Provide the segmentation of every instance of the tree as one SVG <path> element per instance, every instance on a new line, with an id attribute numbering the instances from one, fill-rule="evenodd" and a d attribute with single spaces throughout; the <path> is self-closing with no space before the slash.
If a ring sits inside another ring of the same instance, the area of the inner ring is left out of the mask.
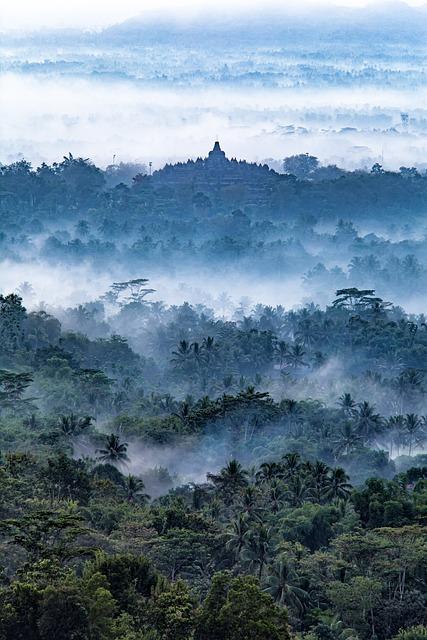
<path id="1" fill-rule="evenodd" d="M 301 457 L 299 453 L 295 452 L 286 453 L 282 458 L 283 475 L 285 479 L 290 478 L 295 474 L 297 474 L 301 466 Z"/>
<path id="2" fill-rule="evenodd" d="M 309 179 L 312 173 L 319 167 L 319 160 L 314 156 L 304 153 L 285 158 L 283 162 L 283 169 L 285 173 L 293 175 L 302 180 Z"/>
<path id="3" fill-rule="evenodd" d="M 364 635 L 371 634 L 371 637 L 375 637 L 375 620 L 374 609 L 378 603 L 381 597 L 382 585 L 380 581 L 374 578 L 361 576 L 357 576 L 351 579 L 349 583 L 344 583 L 337 581 L 332 582 L 327 589 L 329 597 L 337 608 L 344 622 L 352 626 L 358 631 Z"/>
<path id="4" fill-rule="evenodd" d="M 321 621 L 314 629 L 316 636 L 320 640 L 359 640 L 357 634 L 354 629 L 346 628 L 344 624 L 337 615 L 332 617 L 324 614 L 322 617 Z"/>
<path id="5" fill-rule="evenodd" d="M 106 437 L 105 444 L 105 448 L 97 450 L 99 454 L 98 459 L 102 462 L 107 462 L 114 465 L 120 466 L 129 461 L 129 458 L 127 454 L 128 443 L 121 443 L 118 435 L 112 433 Z"/>
<path id="6" fill-rule="evenodd" d="M 354 311 L 359 310 L 363 310 L 375 300 L 375 290 L 360 290 L 354 286 L 350 288 L 340 289 L 336 291 L 336 299 L 332 302 L 333 307 L 344 308 Z"/>
<path id="7" fill-rule="evenodd" d="M 265 462 L 260 465 L 259 470 L 256 477 L 258 482 L 265 483 L 269 483 L 274 479 L 282 475 L 282 468 L 278 463 L 274 462 L 268 463 L 270 462 Z"/>
<path id="8" fill-rule="evenodd" d="M 340 429 L 333 442 L 335 454 L 337 457 L 343 455 L 347 456 L 362 443 L 363 439 L 361 435 L 359 435 L 350 422 L 346 422 Z"/>
<path id="9" fill-rule="evenodd" d="M 325 484 L 324 495 L 328 500 L 347 500 L 349 497 L 353 486 L 348 481 L 349 477 L 342 468 L 335 468 L 330 471 Z"/>
<path id="10" fill-rule="evenodd" d="M 387 579 L 393 581 L 394 592 L 400 601 L 402 601 L 408 589 L 408 584 L 411 575 L 414 575 L 422 564 L 427 554 L 427 542 L 425 538 L 423 529 L 417 525 L 412 526 L 390 527 L 385 527 L 378 530 L 377 533 L 384 546 L 384 554 L 387 564 Z"/>
<path id="11" fill-rule="evenodd" d="M 61 431 L 64 435 L 72 437 L 78 435 L 85 430 L 89 428 L 92 424 L 93 417 L 89 416 L 79 417 L 72 413 L 70 415 L 64 415 L 60 416 L 58 423 Z"/>
<path id="12" fill-rule="evenodd" d="M 181 340 L 178 345 L 177 350 L 172 352 L 173 357 L 170 361 L 177 367 L 183 367 L 189 363 L 191 358 L 192 352 L 191 344 L 185 340 Z"/>
<path id="13" fill-rule="evenodd" d="M 329 505 L 321 505 L 306 503 L 302 506 L 294 509 L 289 512 L 281 520 L 281 525 L 284 539 L 293 542 L 298 542 L 313 551 L 329 544 L 334 534 L 334 530 L 333 526 L 339 519 L 339 514 L 336 507 Z"/>
<path id="14" fill-rule="evenodd" d="M 141 503 L 143 504 L 151 498 L 148 494 L 144 493 L 145 487 L 143 480 L 131 474 L 130 474 L 125 477 L 125 484 L 124 489 L 126 500 L 129 502 Z"/>
<path id="15" fill-rule="evenodd" d="M 113 382 L 101 369 L 91 369 L 85 368 L 77 370 L 75 374 L 82 399 L 86 401 L 90 408 L 89 410 L 95 412 L 104 406 L 111 397 L 111 386 Z"/>
<path id="16" fill-rule="evenodd" d="M 207 473 L 208 480 L 212 482 L 221 496 L 223 496 L 226 501 L 232 500 L 236 493 L 238 492 L 248 484 L 247 476 L 247 472 L 237 460 L 232 459 L 226 466 L 222 468 L 218 474 Z"/>
<path id="17" fill-rule="evenodd" d="M 285 496 L 285 486 L 283 482 L 277 480 L 273 480 L 269 483 L 268 490 L 268 499 L 271 510 L 273 513 L 277 513 L 282 507 L 284 502 Z"/>
<path id="18" fill-rule="evenodd" d="M 228 529 L 227 534 L 226 549 L 232 551 L 236 561 L 238 560 L 246 543 L 247 532 L 249 531 L 248 519 L 246 514 L 239 513 L 236 519 L 232 521 Z"/>
<path id="19" fill-rule="evenodd" d="M 105 178 L 101 170 L 97 167 L 88 159 L 76 158 L 69 152 L 68 156 L 64 156 L 62 163 L 54 163 L 55 174 L 61 177 L 67 187 L 66 192 L 69 202 L 67 203 L 73 207 L 95 204 L 98 195 L 102 189 L 105 183 Z"/>
<path id="20" fill-rule="evenodd" d="M 416 626 L 405 629 L 401 629 L 397 635 L 392 640 L 427 640 L 427 627 L 423 625 L 418 625 Z"/>
<path id="21" fill-rule="evenodd" d="M 330 482 L 330 479 L 328 475 L 330 470 L 327 464 L 321 461 L 315 461 L 314 463 L 306 462 L 304 469 L 308 479 L 312 487 L 313 498 L 316 502 L 320 503 L 325 495 Z"/>
<path id="22" fill-rule="evenodd" d="M 50 499 L 51 505 L 62 500 L 77 500 L 82 504 L 86 504 L 89 498 L 91 490 L 90 478 L 87 472 L 83 461 L 70 459 L 64 453 L 60 453 L 55 457 L 48 458 L 46 467 L 42 468 L 40 475 L 48 491 Z"/>
<path id="23" fill-rule="evenodd" d="M 385 173 L 385 172 L 381 164 L 377 163 L 376 163 L 372 166 L 371 170 L 371 174 L 376 175 L 380 175 Z"/>
<path id="24" fill-rule="evenodd" d="M 286 498 L 291 505 L 295 507 L 301 506 L 305 503 L 312 500 L 314 496 L 314 491 L 308 479 L 299 474 L 297 475 L 292 475 L 287 483 Z"/>
<path id="25" fill-rule="evenodd" d="M 30 560 L 34 561 L 44 558 L 52 558 L 63 561 L 73 557 L 77 557 L 89 553 L 89 549 L 82 548 L 75 545 L 76 541 L 82 535 L 88 532 L 83 526 L 83 520 L 81 516 L 67 513 L 44 510 L 39 510 L 15 519 L 8 519 L 0 522 L 0 531 L 6 538 L 9 543 L 23 548 L 27 553 Z"/>
<path id="26" fill-rule="evenodd" d="M 147 598 L 151 595 L 157 584 L 158 580 L 158 576 L 147 558 L 141 555 L 122 554 L 110 555 L 100 552 L 96 556 L 95 560 L 87 565 L 85 575 L 88 577 L 98 574 L 105 576 L 109 590 L 121 609 L 126 611 L 131 610 L 136 604 L 140 596 Z"/>
<path id="27" fill-rule="evenodd" d="M 245 546 L 242 555 L 243 560 L 247 562 L 251 568 L 258 567 L 257 575 L 259 580 L 261 580 L 263 574 L 263 570 L 269 559 L 272 550 L 271 545 L 271 530 L 263 525 L 258 525 L 246 533 L 245 540 Z"/>
<path id="28" fill-rule="evenodd" d="M 22 298 L 15 294 L 0 295 L 0 343 L 6 352 L 15 352 L 21 346 L 23 337 L 23 323 L 26 316 L 26 311 L 22 304 Z"/>
<path id="29" fill-rule="evenodd" d="M 383 424 L 383 420 L 379 414 L 375 412 L 375 408 L 366 401 L 359 404 L 356 418 L 359 434 L 367 441 L 371 440 L 381 429 Z"/>
<path id="30" fill-rule="evenodd" d="M 359 515 L 363 525 L 369 528 L 374 528 L 386 526 L 400 526 L 411 523 L 414 517 L 414 506 L 408 495 L 397 482 L 391 482 L 378 478 L 370 478 L 365 483 L 364 487 L 354 490 L 352 497 L 352 501 L 356 510 Z"/>
<path id="31" fill-rule="evenodd" d="M 89 234 L 90 230 L 90 226 L 87 220 L 80 220 L 75 226 L 76 234 L 82 237 L 87 237 Z"/>
<path id="32" fill-rule="evenodd" d="M 41 640 L 78 640 L 89 640 L 90 636 L 88 612 L 85 606 L 84 600 L 79 593 L 71 587 L 66 586 L 52 585 L 45 590 L 40 604 L 41 610 L 41 614 L 38 623 L 38 627 Z"/>
<path id="33" fill-rule="evenodd" d="M 228 572 L 224 572 L 215 575 L 212 580 L 211 588 L 203 604 L 198 617 L 194 636 L 195 640 L 258 640 L 290 640 L 286 611 L 276 605 L 270 595 L 262 591 L 257 580 L 250 576 L 234 577 Z"/>
<path id="34" fill-rule="evenodd" d="M 281 340 L 281 341 L 277 342 L 275 346 L 275 352 L 279 365 L 280 369 L 282 369 L 288 358 L 289 354 L 289 346 L 285 341 Z"/>
<path id="35" fill-rule="evenodd" d="M 357 405 L 350 393 L 345 393 L 340 396 L 337 403 L 347 417 L 351 417 L 355 414 Z"/>
<path id="36" fill-rule="evenodd" d="M 304 357 L 306 354 L 302 345 L 297 343 L 292 345 L 288 353 L 287 357 L 287 361 L 292 369 L 296 369 L 303 366 L 310 366 L 305 362 Z"/>
<path id="37" fill-rule="evenodd" d="M 247 514 L 250 519 L 260 519 L 262 511 L 262 507 L 260 503 L 260 493 L 259 488 L 252 485 L 249 485 L 243 489 L 243 491 L 239 501 L 239 505 L 244 513 Z"/>
<path id="38" fill-rule="evenodd" d="M 286 605 L 293 608 L 299 613 L 303 612 L 306 608 L 309 602 L 309 594 L 299 586 L 300 582 L 293 565 L 284 559 L 278 561 L 269 567 L 269 573 L 266 580 L 267 584 L 265 591 L 271 595 L 275 602 L 281 605 Z"/>
<path id="39" fill-rule="evenodd" d="M 411 456 L 414 445 L 424 444 L 423 443 L 427 437 L 427 434 L 424 429 L 424 424 L 423 420 L 419 418 L 420 417 L 412 413 L 405 416 L 404 426 L 404 430 L 406 434 L 408 441 L 408 452 Z"/>
<path id="40" fill-rule="evenodd" d="M 15 581 L 9 588 L 0 590 L 0 637 L 4 640 L 40 640 L 39 632 L 37 626 L 37 619 L 39 607 L 40 595 L 39 591 L 36 586 L 32 584 Z"/>
<path id="41" fill-rule="evenodd" d="M 10 409 L 17 411 L 26 408 L 26 407 L 31 408 L 31 403 L 29 399 L 24 399 L 23 397 L 27 389 L 33 381 L 33 375 L 27 372 L 17 373 L 0 369 L 0 409 Z"/>
<path id="42" fill-rule="evenodd" d="M 103 299 L 113 304 L 123 307 L 132 303 L 139 305 L 143 303 L 146 296 L 156 291 L 145 286 L 150 280 L 144 278 L 140 278 L 131 280 L 122 282 L 116 282 L 112 284 L 109 290 L 104 294 Z"/>
<path id="43" fill-rule="evenodd" d="M 162 640 L 187 640 L 192 636 L 195 620 L 195 603 L 191 595 L 188 587 L 184 581 L 180 580 L 171 585 L 161 593 L 155 596 L 151 609 L 150 616 L 153 625 L 159 634 Z"/>

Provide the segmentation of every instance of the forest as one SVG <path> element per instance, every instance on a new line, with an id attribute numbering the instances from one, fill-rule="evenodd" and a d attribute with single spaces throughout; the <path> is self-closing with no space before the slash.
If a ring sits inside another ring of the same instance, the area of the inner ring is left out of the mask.
<path id="1" fill-rule="evenodd" d="M 80 267 L 107 286 L 117 279 L 123 280 L 148 274 L 154 285 L 165 277 L 171 282 L 197 287 L 200 279 L 206 284 L 215 265 L 217 297 L 226 288 L 220 281 L 227 281 L 230 273 L 239 278 L 237 292 L 226 291 L 236 306 L 242 297 L 250 297 L 253 304 L 274 301 L 255 299 L 251 291 L 258 282 L 266 285 L 255 290 L 258 297 L 274 283 L 292 280 L 304 294 L 290 300 L 299 303 L 303 296 L 324 306 L 330 302 L 330 290 L 347 287 L 376 288 L 381 295 L 419 313 L 419 294 L 426 292 L 427 244 L 422 224 L 427 197 L 427 175 L 413 167 L 402 167 L 397 172 L 385 171 L 378 162 L 369 170 L 345 171 L 333 165 L 322 165 L 316 157 L 304 154 L 286 158 L 280 173 L 264 165 L 228 159 L 214 148 L 207 158 L 167 166 L 154 172 L 139 163 L 116 163 L 102 170 L 86 159 L 67 156 L 60 162 L 35 168 L 24 160 L 0 167 L 0 244 L 2 261 L 9 265 L 44 265 L 48 270 L 61 267 L 72 273 Z M 198 292 L 190 301 L 196 304 L 204 302 L 222 314 L 229 309 Z M 54 297 L 43 298 L 39 299 L 54 305 Z M 87 293 L 87 299 L 93 298 L 93 287 Z"/>
<path id="2" fill-rule="evenodd" d="M 346 171 L 307 154 L 286 157 L 280 169 L 226 158 L 218 143 L 207 157 L 154 170 L 137 163 L 116 163 L 103 170 L 87 159 L 66 155 L 61 162 L 34 168 L 24 160 L 0 166 L 0 240 L 2 283 L 0 307 L 0 639 L 13 640 L 423 640 L 427 637 L 427 318 L 425 308 L 427 258 L 424 219 L 427 201 L 427 174 L 411 166 L 388 172 L 378 163 L 368 170 Z M 35 278 L 41 265 L 46 273 L 58 267 L 83 274 L 70 303 L 60 300 L 61 280 L 44 299 Z M 299 303 L 274 288 L 291 274 L 298 283 Z M 235 274 L 250 283 L 248 296 L 226 287 Z M 188 276 L 193 284 L 177 302 L 167 294 Z M 255 283 L 271 291 L 275 305 L 256 298 Z M 204 288 L 207 277 L 220 281 L 215 295 Z M 26 277 L 12 286 L 3 282 L 24 270 Z"/>

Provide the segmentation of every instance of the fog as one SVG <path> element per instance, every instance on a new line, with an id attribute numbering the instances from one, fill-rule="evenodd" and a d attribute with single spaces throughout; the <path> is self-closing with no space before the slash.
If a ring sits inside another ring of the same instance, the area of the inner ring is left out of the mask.
<path id="1" fill-rule="evenodd" d="M 79 0 L 55 0 L 39 0 L 36 7 L 31 0 L 15 0 L 15 2 L 4 3 L 1 12 L 1 28 L 14 31 L 18 29 L 33 30 L 43 28 L 68 28 L 99 29 L 133 17 L 138 15 L 147 16 L 167 13 L 177 18 L 196 16 L 209 10 L 213 11 L 246 13 L 250 10 L 259 11 L 259 3 L 255 0 L 242 0 L 222 1 L 205 0 L 201 3 L 194 0 L 143 0 L 123 0 L 119 3 L 109 1 L 93 0 L 89 3 Z M 303 2 L 289 0 L 286 4 L 286 11 L 292 13 L 301 12 L 302 8 L 311 10 L 330 6 L 359 7 L 374 6 L 378 3 L 361 0 L 310 0 Z M 277 0 L 270 0 L 264 3 L 264 12 L 267 7 L 271 9 L 279 8 L 283 11 L 283 4 Z M 405 5 L 415 7 L 424 5 L 423 0 L 407 0 Z"/>
<path id="2" fill-rule="evenodd" d="M 424 165 L 427 153 L 427 110 L 422 107 L 426 99 L 426 90 L 398 92 L 394 90 L 328 89 L 317 92 L 309 88 L 304 89 L 208 88 L 147 88 L 135 81 L 95 81 L 58 77 L 33 77 L 26 75 L 8 74 L 1 79 L 2 97 L 0 104 L 1 129 L 0 157 L 6 164 L 24 156 L 35 164 L 55 161 L 66 152 L 92 158 L 98 165 L 107 166 L 115 155 L 116 161 L 152 161 L 155 169 L 166 163 L 206 155 L 214 139 L 219 138 L 229 156 L 260 162 L 268 158 L 279 159 L 303 151 L 316 155 L 325 163 L 350 168 L 369 166 L 379 160 L 388 168 L 397 168 L 401 165 Z M 409 109 L 415 121 L 409 130 L 402 130 L 399 113 Z M 419 106 L 414 111 L 414 99 Z"/>
<path id="3" fill-rule="evenodd" d="M 325 307 L 330 301 L 335 289 L 340 285 L 339 281 L 331 282 L 330 289 L 309 284 L 304 281 L 303 274 L 285 275 L 279 278 L 272 275 L 254 277 L 246 274 L 238 268 L 223 270 L 206 268 L 204 275 L 197 273 L 198 269 L 177 271 L 173 275 L 157 272 L 154 266 L 146 272 L 133 268 L 127 269 L 119 265 L 112 269 L 101 272 L 88 265 L 70 268 L 34 262 L 15 263 L 7 260 L 0 262 L 0 293 L 19 292 L 28 310 L 44 309 L 60 317 L 63 309 L 85 304 L 98 299 L 107 291 L 113 282 L 149 276 L 151 285 L 156 291 L 149 296 L 152 302 L 162 302 L 168 305 L 180 305 L 187 302 L 193 305 L 201 304 L 215 312 L 219 317 L 231 319 L 243 302 L 248 313 L 252 305 L 259 304 L 272 306 L 281 305 L 287 310 L 299 308 L 305 304 L 312 303 Z M 403 291 L 390 296 L 410 313 L 422 314 L 427 312 L 426 298 L 415 292 L 411 293 Z M 20 292 L 20 284 L 30 282 L 33 291 L 29 294 Z M 386 298 L 388 292 L 380 285 L 378 289 L 379 294 Z M 106 310 L 114 315 L 117 310 Z M 375 278 L 367 281 L 375 284 Z"/>
<path id="4" fill-rule="evenodd" d="M 102 167 L 116 161 L 151 161 L 156 169 L 168 162 L 204 156 L 217 137 L 230 157 L 279 163 L 286 156 L 307 151 L 323 161 L 347 168 L 370 166 L 376 161 L 391 169 L 404 165 L 426 166 L 427 124 L 425 70 L 426 46 L 422 28 L 424 15 L 403 4 L 361 10 L 324 7 L 298 18 L 297 6 L 279 10 L 276 3 L 263 13 L 249 11 L 235 21 L 217 11 L 209 19 L 203 14 L 190 18 L 186 11 L 180 24 L 157 14 L 149 14 L 117 24 L 99 33 L 80 31 L 52 31 L 20 37 L 5 34 L 1 48 L 0 162 L 7 163 L 23 157 L 36 164 L 55 161 L 69 150 L 75 155 L 91 158 Z"/>
<path id="5" fill-rule="evenodd" d="M 246 298 L 249 304 L 261 303 L 267 305 L 281 304 L 288 309 L 301 304 L 308 299 L 308 293 L 304 289 L 301 277 L 291 276 L 273 281 L 269 278 L 259 278 L 255 281 L 238 270 L 214 274 L 212 269 L 202 276 L 191 270 L 178 272 L 173 276 L 155 272 L 155 266 L 149 274 L 119 266 L 103 272 L 94 269 L 89 265 L 83 265 L 72 269 L 35 262 L 16 263 L 4 260 L 0 265 L 0 294 L 19 290 L 21 283 L 30 281 L 33 291 L 30 295 L 23 293 L 24 302 L 29 310 L 43 308 L 57 312 L 62 308 L 86 303 L 97 299 L 105 293 L 113 282 L 146 276 L 150 276 L 150 285 L 156 290 L 150 297 L 151 301 L 161 301 L 169 305 L 178 305 L 188 302 L 195 305 L 203 304 L 212 309 L 221 316 L 230 318 L 242 299 Z"/>
<path id="6" fill-rule="evenodd" d="M 249 466 L 294 448 L 335 465 L 336 422 L 344 430 L 349 419 L 364 445 L 362 473 L 357 448 L 340 462 L 359 481 L 379 451 L 414 453 L 424 449 L 388 417 L 427 411 L 424 388 L 427 275 L 427 111 L 425 13 L 401 4 L 364 10 L 296 7 L 260 12 L 255 4 L 201 13 L 188 3 L 180 19 L 154 11 L 138 16 L 136 3 L 128 2 L 98 18 L 93 6 L 86 14 L 87 23 L 73 22 L 68 11 L 42 12 L 32 26 L 50 29 L 25 35 L 10 30 L 28 27 L 29 12 L 21 22 L 10 8 L 0 54 L 0 161 L 1 165 L 0 294 L 19 293 L 27 311 L 19 309 L 23 330 L 11 336 L 11 352 L 1 355 L 4 368 L 28 368 L 25 349 L 31 352 L 34 394 L 22 410 L 46 417 L 46 430 L 63 414 L 92 415 L 97 421 L 88 438 L 72 439 L 75 456 L 96 456 L 101 439 L 113 431 L 128 442 L 128 471 L 142 476 L 153 497 L 180 483 L 199 482 L 234 456 Z M 347 305 L 340 316 L 331 305 L 338 289 L 367 288 L 361 304 Z M 228 162 L 219 148 L 209 161 L 162 169 L 166 165 L 206 157 L 218 139 L 227 157 L 249 162 Z M 367 399 L 382 417 L 366 427 L 360 415 Z M 153 292 L 140 298 L 127 281 L 146 277 Z M 238 409 L 204 420 L 206 405 L 214 416 L 222 398 Z M 350 392 L 354 406 L 349 412 L 337 410 L 337 400 Z M 295 154 L 304 165 L 288 171 L 282 160 Z M 114 296 L 113 282 L 130 296 L 123 301 Z M 265 403 L 255 397 L 257 391 L 271 394 Z"/>

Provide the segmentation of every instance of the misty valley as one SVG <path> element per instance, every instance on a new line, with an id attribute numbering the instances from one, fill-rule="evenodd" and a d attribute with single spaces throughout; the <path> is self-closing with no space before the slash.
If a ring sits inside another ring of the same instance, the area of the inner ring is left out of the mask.
<path id="1" fill-rule="evenodd" d="M 105 168 L 70 153 L 57 162 L 34 167 L 24 159 L 0 166 L 0 519 L 0 638 L 7 640 L 388 640 L 426 639 L 427 387 L 427 237 L 426 232 L 427 172 L 409 165 L 391 172 L 376 162 L 370 168 L 351 170 L 325 163 L 307 152 L 288 156 L 275 168 L 228 157 L 217 141 L 205 157 L 157 168 L 134 162 L 114 162 Z"/>

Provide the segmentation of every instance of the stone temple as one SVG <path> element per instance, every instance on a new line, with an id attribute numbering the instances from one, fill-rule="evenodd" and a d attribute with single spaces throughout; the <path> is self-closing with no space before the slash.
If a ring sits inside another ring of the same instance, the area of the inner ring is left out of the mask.
<path id="1" fill-rule="evenodd" d="M 217 140 L 207 157 L 167 166 L 153 174 L 153 182 L 155 187 L 163 185 L 173 188 L 187 184 L 191 184 L 196 189 L 202 191 L 211 191 L 238 184 L 243 184 L 255 194 L 268 183 L 274 183 L 279 175 L 267 166 L 228 158 Z"/>

